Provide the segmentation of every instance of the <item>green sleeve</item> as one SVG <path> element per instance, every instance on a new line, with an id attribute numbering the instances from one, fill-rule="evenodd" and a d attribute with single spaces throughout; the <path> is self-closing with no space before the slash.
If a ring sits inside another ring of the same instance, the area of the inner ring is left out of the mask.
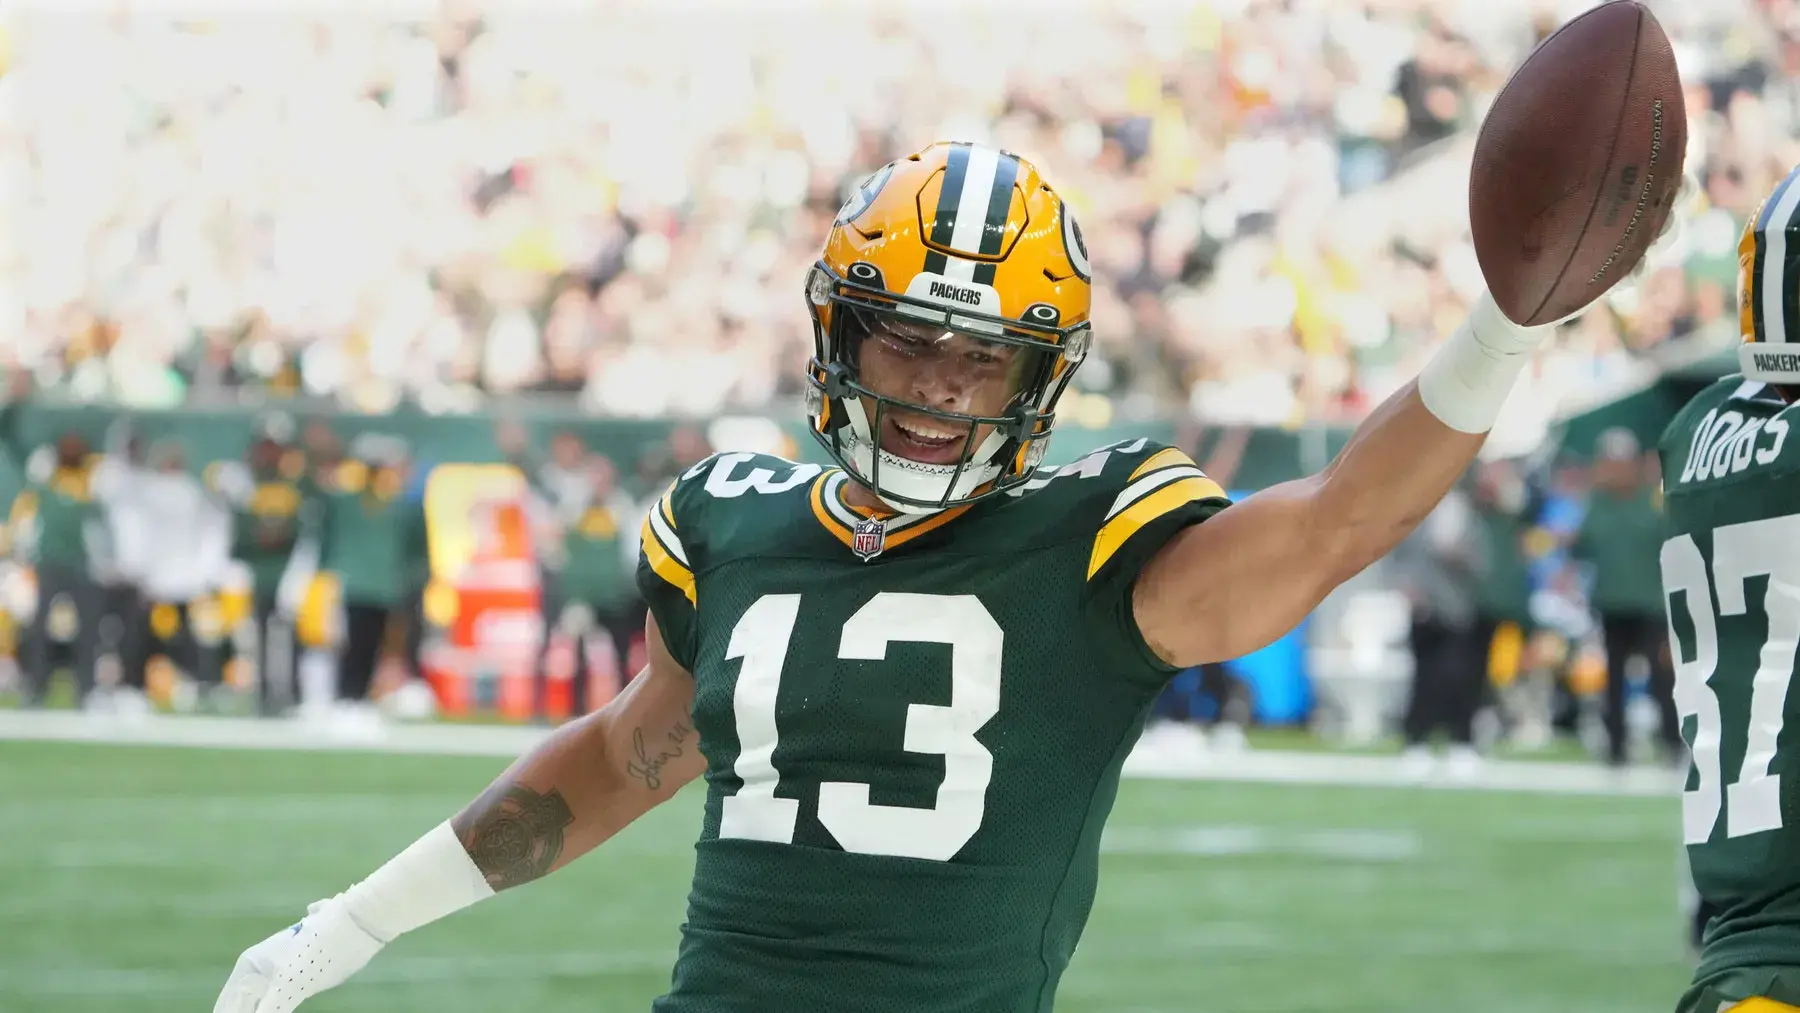
<path id="1" fill-rule="evenodd" d="M 1151 448 L 1148 453 L 1123 459 L 1121 472 L 1105 485 L 1106 495 L 1094 498 L 1093 541 L 1083 545 L 1086 577 L 1082 602 L 1092 636 L 1105 657 L 1116 659 L 1124 677 L 1158 686 L 1179 669 L 1162 660 L 1147 643 L 1136 621 L 1132 600 L 1137 577 L 1154 556 L 1180 532 L 1211 517 L 1230 504 L 1222 489 L 1178 450 Z"/>
<path id="2" fill-rule="evenodd" d="M 691 481 L 684 479 L 672 486 L 652 507 L 642 523 L 636 574 L 636 584 L 659 628 L 672 658 L 692 672 L 697 654 L 697 602 L 694 557 L 689 553 L 701 547 L 695 508 L 687 491 Z"/>
<path id="3" fill-rule="evenodd" d="M 1230 504 L 1220 497 L 1187 502 L 1149 522 L 1131 536 L 1104 567 L 1089 580 L 1086 589 L 1086 609 L 1091 627 L 1110 655 L 1123 658 L 1132 664 L 1124 674 L 1136 679 L 1160 683 L 1181 669 L 1161 659 L 1146 641 L 1136 621 L 1132 599 L 1137 577 L 1160 549 L 1182 531 L 1213 516 Z"/>

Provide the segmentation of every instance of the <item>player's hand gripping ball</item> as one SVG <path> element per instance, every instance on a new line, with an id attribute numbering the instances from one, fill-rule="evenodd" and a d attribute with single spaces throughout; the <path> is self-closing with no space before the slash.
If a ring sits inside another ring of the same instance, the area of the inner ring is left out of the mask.
<path id="1" fill-rule="evenodd" d="M 357 924 L 347 911 L 340 896 L 310 904 L 306 918 L 245 950 L 240 956 L 216 1002 L 213 1013 L 289 1013 L 308 997 L 339 985 L 364 966 L 385 945 Z"/>
<path id="2" fill-rule="evenodd" d="M 1589 305 L 1634 271 L 1668 223 L 1683 179 L 1687 123 L 1682 89 L 1670 42 L 1651 12 L 1633 0 L 1619 0 L 1599 6 L 1570 22 L 1546 40 L 1513 75 L 1487 115 L 1476 143 L 1470 181 L 1470 223 L 1481 269 L 1498 308 L 1517 325 L 1534 326 L 1562 320 Z"/>

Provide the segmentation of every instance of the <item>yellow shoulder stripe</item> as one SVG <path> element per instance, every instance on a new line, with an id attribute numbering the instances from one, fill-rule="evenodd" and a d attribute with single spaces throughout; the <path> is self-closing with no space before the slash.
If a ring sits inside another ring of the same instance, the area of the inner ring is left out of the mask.
<path id="1" fill-rule="evenodd" d="M 1179 464 L 1193 466 L 1194 462 L 1185 452 L 1173 447 L 1168 447 L 1156 453 L 1142 463 L 1130 476 L 1130 480 L 1135 480 L 1150 472 L 1166 467 Z"/>
<path id="2" fill-rule="evenodd" d="M 659 500 L 659 508 L 665 520 L 672 530 L 678 530 L 672 508 L 673 484 Z"/>
<path id="3" fill-rule="evenodd" d="M 1215 482 L 1202 475 L 1182 479 L 1163 487 L 1138 500 L 1103 524 L 1094 541 L 1086 577 L 1091 579 L 1124 544 L 1145 525 L 1189 503 L 1207 499 L 1224 497 L 1224 490 Z"/>
<path id="4" fill-rule="evenodd" d="M 650 519 L 646 517 L 640 533 L 642 551 L 653 572 L 670 585 L 682 591 L 691 604 L 696 604 L 695 578 L 691 570 L 675 559 L 657 536 Z"/>

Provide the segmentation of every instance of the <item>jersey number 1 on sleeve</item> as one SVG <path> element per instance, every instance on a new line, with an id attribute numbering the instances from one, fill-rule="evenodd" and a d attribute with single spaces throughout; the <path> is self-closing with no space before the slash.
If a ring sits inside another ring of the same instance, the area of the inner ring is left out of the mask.
<path id="1" fill-rule="evenodd" d="M 999 708 L 1003 632 L 976 597 L 881 592 L 844 623 L 838 654 L 839 659 L 881 661 L 892 642 L 942 643 L 951 646 L 951 699 L 949 705 L 909 704 L 902 745 L 905 751 L 943 755 L 945 772 L 934 808 L 878 805 L 870 801 L 870 784 L 858 782 L 823 782 L 818 789 L 818 819 L 847 852 L 948 861 L 970 840 L 981 824 L 993 762 L 992 753 L 974 737 Z M 776 701 L 787 651 L 798 617 L 800 595 L 775 593 L 756 600 L 735 625 L 725 657 L 742 661 L 733 699 L 740 750 L 734 769 L 743 787 L 722 801 L 719 837 L 792 843 L 800 802 L 775 796 L 779 775 L 772 761 L 777 744 Z"/>
<path id="2" fill-rule="evenodd" d="M 1785 716 L 1786 699 L 1800 640 L 1800 514 L 1716 528 L 1713 533 L 1712 579 L 1709 583 L 1705 562 L 1692 536 L 1685 533 L 1664 543 L 1660 554 L 1665 596 L 1682 592 L 1693 625 L 1695 653 L 1691 660 L 1676 659 L 1675 704 L 1682 717 L 1696 716 L 1696 729 L 1690 748 L 1698 778 L 1697 787 L 1683 794 L 1683 843 L 1702 844 L 1711 838 L 1722 804 L 1726 810 L 1726 837 L 1735 838 L 1783 827 L 1780 775 L 1770 773 Z M 1769 576 L 1762 606 L 1768 629 L 1751 686 L 1743 759 L 1735 782 L 1721 789 L 1722 716 L 1717 694 L 1709 685 L 1718 661 L 1717 618 L 1744 615 L 1750 610 L 1744 586 L 1752 577 Z M 1670 644 L 1678 644 L 1673 624 L 1671 601 Z"/>

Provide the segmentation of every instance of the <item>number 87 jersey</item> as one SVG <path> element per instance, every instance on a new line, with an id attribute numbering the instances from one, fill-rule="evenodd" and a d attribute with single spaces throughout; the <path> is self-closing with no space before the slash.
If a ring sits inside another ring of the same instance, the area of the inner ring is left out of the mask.
<path id="1" fill-rule="evenodd" d="M 663 1013 L 765 1013 L 851 1009 L 872 1013 L 1048 1010 L 1094 898 L 1100 833 L 1116 792 L 1120 768 L 1170 670 L 1145 644 L 1130 614 L 1131 579 L 1157 547 L 1227 504 L 1220 489 L 1181 452 L 1140 441 L 1100 451 L 1064 469 L 1044 469 L 1024 488 L 935 514 L 870 517 L 846 503 L 844 473 L 746 453 L 717 456 L 686 473 L 646 518 L 638 580 L 673 655 L 695 675 L 694 720 L 708 764 L 706 809 L 673 989 L 654 1006 Z"/>
<path id="2" fill-rule="evenodd" d="M 1704 390 L 1677 415 L 1661 439 L 1667 537 L 1661 548 L 1661 566 L 1675 670 L 1675 698 L 1692 758 L 1682 803 L 1683 836 L 1698 893 L 1720 911 L 1708 928 L 1694 987 L 1680 1008 L 1710 1012 L 1736 1001 L 1760 996 L 1800 1007 L 1800 777 L 1792 685 L 1800 634 L 1800 449 L 1789 428 L 1794 413 L 1772 387 L 1733 376 Z M 1779 968 L 1793 985 L 1784 991 Z"/>

